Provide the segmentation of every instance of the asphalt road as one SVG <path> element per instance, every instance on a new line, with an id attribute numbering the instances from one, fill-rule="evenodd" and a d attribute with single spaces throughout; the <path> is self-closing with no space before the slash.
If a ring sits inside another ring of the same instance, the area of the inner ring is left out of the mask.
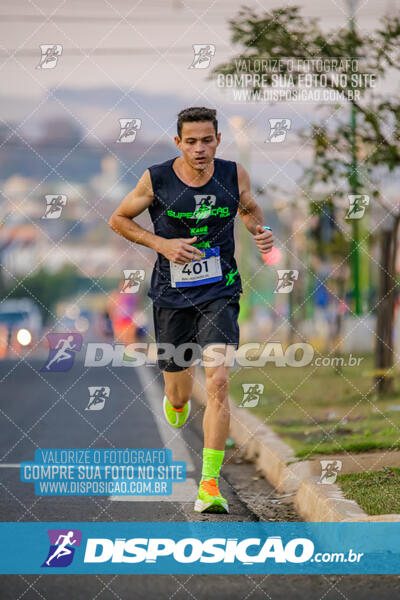
<path id="1" fill-rule="evenodd" d="M 2 361 L 0 365 L 0 520 L 5 521 L 172 521 L 300 521 L 288 498 L 283 498 L 234 450 L 229 450 L 221 481 L 221 491 L 229 499 L 230 515 L 200 515 L 193 512 L 193 503 L 201 470 L 202 441 L 201 432 L 202 407 L 193 406 L 191 421 L 181 432 L 171 429 L 164 421 L 161 406 L 162 394 L 161 375 L 156 368 L 85 368 L 79 361 L 67 373 L 41 373 L 43 360 L 24 361 Z M 216 600 L 233 599 L 237 600 L 306 598 L 312 600 L 400 599 L 400 578 L 396 576 L 345 576 L 153 575 L 50 575 L 0 576 L 0 600 L 107 599 L 138 599 L 199 600 L 211 597 Z M 174 460 L 187 460 L 187 480 L 174 495 L 174 501 L 137 498 L 87 497 L 56 497 L 34 496 L 33 484 L 20 482 L 19 467 L 20 462 L 33 460 L 35 448 L 161 448 L 172 448 Z M 85 410 L 89 400 L 89 386 L 109 386 L 110 394 L 102 410 Z"/>

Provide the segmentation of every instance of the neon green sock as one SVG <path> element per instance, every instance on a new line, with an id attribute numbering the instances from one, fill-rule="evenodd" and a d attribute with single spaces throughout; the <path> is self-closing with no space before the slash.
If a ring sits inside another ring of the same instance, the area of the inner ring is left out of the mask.
<path id="1" fill-rule="evenodd" d="M 203 459 L 202 476 L 201 481 L 208 479 L 214 478 L 218 481 L 219 476 L 225 452 L 226 451 L 221 450 L 217 450 L 208 448 L 203 448 Z"/>

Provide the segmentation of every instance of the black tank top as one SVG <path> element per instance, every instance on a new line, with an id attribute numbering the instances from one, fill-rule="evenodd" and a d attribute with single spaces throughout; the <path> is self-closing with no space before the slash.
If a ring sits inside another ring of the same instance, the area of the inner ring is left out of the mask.
<path id="1" fill-rule="evenodd" d="M 221 274 L 208 283 L 205 275 L 202 284 L 198 281 L 188 284 L 179 283 L 172 287 L 170 261 L 158 252 L 153 271 L 148 295 L 156 306 L 179 308 L 191 306 L 221 297 L 238 297 L 242 290 L 241 281 L 234 256 L 235 247 L 234 238 L 234 220 L 238 209 L 239 193 L 236 162 L 214 158 L 214 174 L 207 183 L 199 187 L 188 186 L 177 176 L 172 166 L 177 157 L 160 164 L 154 165 L 149 168 L 154 195 L 154 199 L 149 209 L 156 235 L 166 238 L 190 238 L 197 235 L 196 246 L 205 252 L 206 257 L 219 255 Z M 186 272 L 190 272 L 193 263 L 187 263 Z M 198 269 L 207 265 L 194 265 Z"/>

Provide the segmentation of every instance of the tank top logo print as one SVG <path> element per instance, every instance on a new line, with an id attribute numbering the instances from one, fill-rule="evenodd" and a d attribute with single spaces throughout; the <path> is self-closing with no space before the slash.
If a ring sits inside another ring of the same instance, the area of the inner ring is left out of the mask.
<path id="1" fill-rule="evenodd" d="M 216 195 L 193 195 L 196 203 L 193 219 L 196 217 L 197 221 L 209 217 L 211 213 L 211 209 L 215 206 L 216 202 Z"/>
<path id="2" fill-rule="evenodd" d="M 166 211 L 168 216 L 169 217 L 181 219 L 183 218 L 196 220 L 196 224 L 202 220 L 211 216 L 222 217 L 227 217 L 232 216 L 228 206 L 216 206 L 217 200 L 216 195 L 210 194 L 195 194 L 194 196 L 195 206 L 193 210 L 189 212 L 184 212 L 172 210 L 170 209 Z"/>

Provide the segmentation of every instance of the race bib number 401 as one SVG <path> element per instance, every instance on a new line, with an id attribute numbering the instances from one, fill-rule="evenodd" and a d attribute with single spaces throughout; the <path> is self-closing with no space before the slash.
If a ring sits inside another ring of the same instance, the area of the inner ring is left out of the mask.
<path id="1" fill-rule="evenodd" d="M 207 284 L 218 281 L 222 279 L 222 274 L 220 262 L 220 248 L 218 246 L 213 248 L 208 248 L 204 250 L 204 257 L 199 260 L 194 260 L 183 265 L 170 262 L 171 284 L 172 287 L 187 287 Z"/>

